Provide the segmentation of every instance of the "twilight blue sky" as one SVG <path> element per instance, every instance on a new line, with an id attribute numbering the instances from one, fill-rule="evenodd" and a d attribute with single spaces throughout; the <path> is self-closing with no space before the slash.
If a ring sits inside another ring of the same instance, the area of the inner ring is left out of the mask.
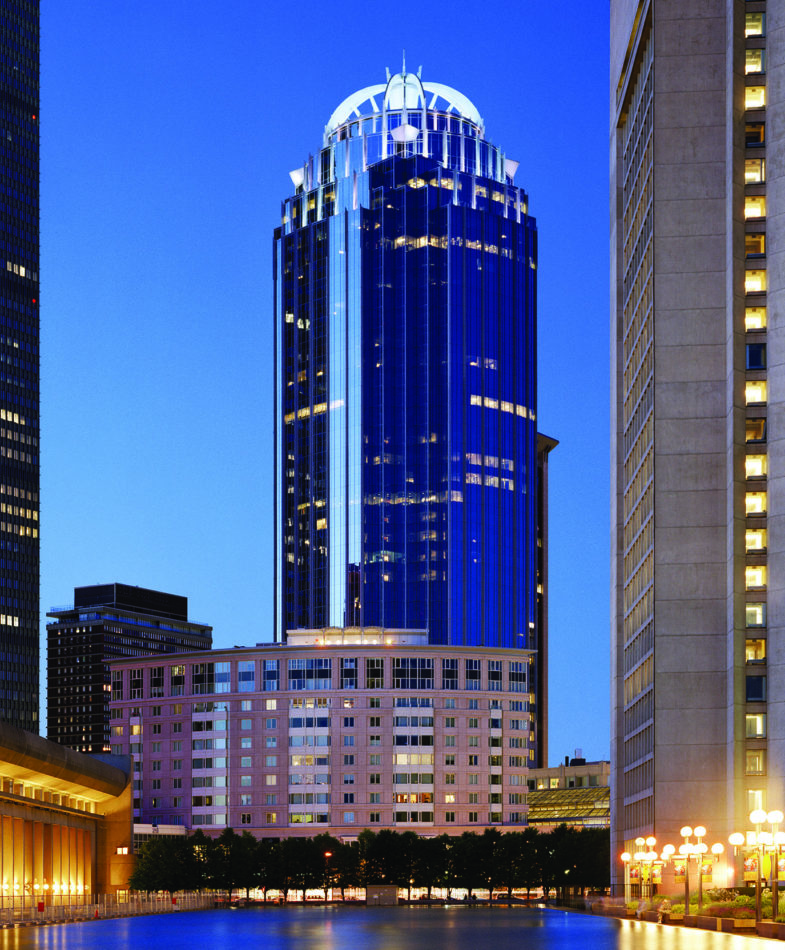
<path id="1" fill-rule="evenodd" d="M 51 606 L 71 603 L 74 586 L 115 580 L 187 595 L 191 617 L 213 624 L 215 646 L 263 642 L 272 639 L 272 232 L 291 186 L 288 172 L 320 147 L 324 124 L 343 97 L 399 69 L 404 47 L 409 70 L 423 66 L 423 78 L 454 86 L 473 100 L 485 120 L 487 136 L 521 164 L 515 182 L 527 189 L 539 229 L 539 429 L 561 440 L 551 459 L 550 762 L 580 749 L 591 759 L 609 756 L 608 679 L 608 367 L 607 4 L 598 0 L 566 0 L 558 4 L 519 0 L 493 7 L 464 2 L 410 6 L 355 0 L 335 4 L 247 0 L 43 0 L 41 89 L 42 617 Z"/>

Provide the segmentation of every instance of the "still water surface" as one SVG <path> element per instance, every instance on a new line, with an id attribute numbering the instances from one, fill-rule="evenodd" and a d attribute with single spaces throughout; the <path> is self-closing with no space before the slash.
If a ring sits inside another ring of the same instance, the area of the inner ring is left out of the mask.
<path id="1" fill-rule="evenodd" d="M 578 948 L 585 950 L 761 950 L 772 945 L 771 940 L 588 916 L 549 909 L 462 907 L 410 907 L 384 908 L 307 906 L 299 907 L 203 911 L 7 930 L 0 932 L 0 950 L 178 950 L 338 950 L 554 950 Z"/>

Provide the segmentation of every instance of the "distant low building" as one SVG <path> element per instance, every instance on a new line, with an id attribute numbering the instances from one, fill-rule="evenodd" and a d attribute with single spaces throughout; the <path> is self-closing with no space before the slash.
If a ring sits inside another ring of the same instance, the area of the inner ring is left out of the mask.
<path id="1" fill-rule="evenodd" d="M 73 606 L 52 608 L 47 615 L 56 621 L 47 625 L 48 643 L 47 675 L 48 679 L 48 738 L 77 751 L 95 753 L 110 752 L 109 696 L 111 684 L 107 660 L 117 657 L 166 654 L 209 649 L 212 644 L 212 627 L 188 620 L 188 602 L 186 597 L 119 583 L 112 583 L 75 588 Z"/>
<path id="2" fill-rule="evenodd" d="M 610 828 L 610 761 L 587 762 L 584 758 L 576 757 L 554 767 L 530 770 L 528 777 L 528 824 L 542 830 L 549 830 L 563 823 L 576 828 Z"/>
<path id="3" fill-rule="evenodd" d="M 101 759 L 83 755 L 11 725 L 0 723 L 0 907 L 22 902 L 73 903 L 90 900 L 91 895 L 115 893 L 125 888 L 132 868 L 132 838 L 130 760 L 126 758 Z"/>

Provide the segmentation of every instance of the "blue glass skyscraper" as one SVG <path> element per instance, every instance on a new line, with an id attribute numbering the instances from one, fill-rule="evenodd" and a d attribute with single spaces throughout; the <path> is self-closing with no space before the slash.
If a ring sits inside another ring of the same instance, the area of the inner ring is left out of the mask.
<path id="1" fill-rule="evenodd" d="M 455 90 L 404 71 L 347 98 L 330 117 L 319 152 L 291 174 L 296 192 L 283 203 L 282 222 L 274 237 L 276 400 L 276 629 L 281 640 L 290 629 L 349 626 L 427 629 L 431 643 L 537 649 L 537 456 L 535 344 L 537 236 L 524 191 L 512 184 L 517 165 L 485 138 L 483 121 L 472 102 Z"/>

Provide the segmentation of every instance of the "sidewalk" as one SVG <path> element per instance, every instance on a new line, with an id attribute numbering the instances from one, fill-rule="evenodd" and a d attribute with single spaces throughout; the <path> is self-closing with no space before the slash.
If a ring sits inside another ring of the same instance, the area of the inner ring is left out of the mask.
<path id="1" fill-rule="evenodd" d="M 588 913 L 605 916 L 613 916 L 622 919 L 640 920 L 655 923 L 659 923 L 663 926 L 675 926 L 758 936 L 774 939 L 785 940 L 785 924 L 766 920 L 756 922 L 754 918 L 737 918 L 702 915 L 686 915 L 664 913 L 661 921 L 657 911 L 642 911 L 639 916 L 636 912 L 628 910 L 624 902 L 614 902 L 606 901 L 586 902 L 585 909 Z"/>
<path id="2" fill-rule="evenodd" d="M 170 896 L 147 899 L 135 899 L 122 903 L 109 896 L 102 896 L 90 903 L 68 904 L 43 904 L 43 909 L 38 910 L 40 904 L 32 900 L 17 900 L 0 907 L 0 929 L 111 918 L 168 913 L 213 908 L 215 904 L 215 894 L 177 894 L 174 902 Z"/>

